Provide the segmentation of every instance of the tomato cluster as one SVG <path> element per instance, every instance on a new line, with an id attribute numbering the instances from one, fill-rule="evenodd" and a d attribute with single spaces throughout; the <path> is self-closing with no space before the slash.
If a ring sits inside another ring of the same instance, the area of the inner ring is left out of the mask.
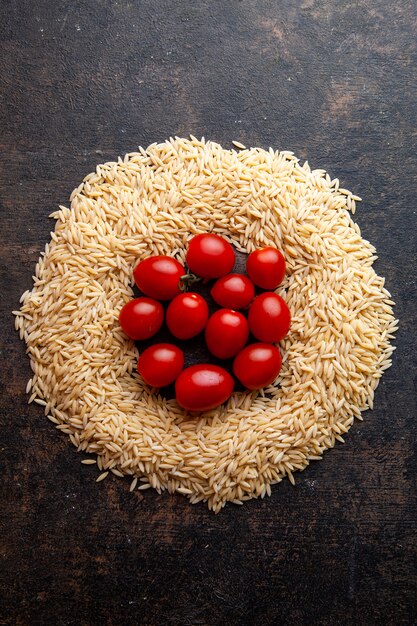
<path id="1" fill-rule="evenodd" d="M 269 247 L 256 250 L 249 255 L 246 262 L 246 274 L 231 273 L 235 264 L 234 248 L 223 238 L 215 234 L 200 234 L 191 239 L 186 256 L 187 274 L 182 264 L 170 256 L 152 256 L 141 261 L 134 270 L 135 283 L 144 296 L 131 300 L 121 309 L 119 321 L 124 332 L 133 340 L 145 340 L 154 336 L 161 328 L 165 319 L 166 325 L 172 337 L 184 341 L 204 333 L 205 343 L 211 355 L 220 360 L 233 359 L 233 374 L 244 387 L 253 391 L 273 383 L 281 368 L 281 355 L 276 345 L 288 332 L 290 325 L 290 312 L 284 300 L 273 291 L 282 281 L 285 275 L 285 259 L 279 250 Z M 226 401 L 234 391 L 234 377 L 222 366 L 206 363 L 184 368 L 184 351 L 172 342 L 153 344 L 140 353 L 137 370 L 148 385 L 159 388 L 175 383 L 175 397 L 180 406 L 189 411 L 202 411 L 212 409 Z M 210 291 L 211 297 L 220 308 L 210 315 L 207 300 L 198 293 L 187 290 L 195 283 L 202 280 L 204 284 L 215 279 Z M 267 290 L 256 296 L 255 288 Z M 251 334 L 257 341 L 247 345 Z M 161 301 L 168 301 L 165 313 Z"/>

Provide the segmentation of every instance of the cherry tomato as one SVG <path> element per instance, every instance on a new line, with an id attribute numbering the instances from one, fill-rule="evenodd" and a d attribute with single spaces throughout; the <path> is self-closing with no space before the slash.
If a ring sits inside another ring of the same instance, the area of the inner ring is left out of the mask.
<path id="1" fill-rule="evenodd" d="M 233 391 L 234 385 L 234 381 L 231 375 L 221 367 L 209 364 L 199 364 L 187 368 L 181 372 L 176 381 L 175 389 L 177 402 L 183 408 L 190 411 L 205 411 L 216 407 L 223 403 L 229 398 Z"/>
<path id="2" fill-rule="evenodd" d="M 159 343 L 147 348 L 140 354 L 137 368 L 139 373 L 147 384 L 153 387 L 163 387 L 174 382 L 184 367 L 184 354 L 182 350 L 173 344 L 165 343 Z"/>
<path id="3" fill-rule="evenodd" d="M 134 271 L 134 277 L 137 287 L 146 295 L 161 300 L 170 300 L 180 293 L 180 278 L 186 274 L 184 268 L 177 260 L 172 257 L 160 255 L 149 257 L 141 261 L 136 267 Z"/>
<path id="4" fill-rule="evenodd" d="M 246 269 L 248 275 L 255 284 L 263 289 L 270 290 L 274 290 L 282 281 L 285 275 L 285 259 L 280 251 L 272 247 L 264 247 L 266 248 L 256 250 L 250 254 L 247 260 Z"/>
<path id="5" fill-rule="evenodd" d="M 124 331 L 131 339 L 138 340 L 144 340 L 150 338 L 161 328 L 164 317 L 164 312 L 161 304 L 157 301 L 151 298 L 145 297 L 140 297 L 127 302 L 121 310 L 119 316 L 119 321 L 120 325 Z"/>
<path id="6" fill-rule="evenodd" d="M 223 276 L 229 273 L 233 268 L 235 261 L 235 254 L 232 246 L 223 238 L 215 234 L 200 234 L 191 239 L 186 256 L 186 261 L 190 271 L 200 277 L 209 279 Z"/>
<path id="7" fill-rule="evenodd" d="M 254 285 L 248 277 L 240 274 L 230 274 L 218 279 L 211 290 L 211 294 L 216 303 L 225 308 L 240 309 L 247 307 L 251 302 L 255 295 Z"/>
<path id="8" fill-rule="evenodd" d="M 206 325 L 209 314 L 208 305 L 202 296 L 196 293 L 188 292 L 176 296 L 169 305 L 166 314 L 166 319 L 169 330 L 176 337 L 180 339 L 188 339 L 200 333 Z"/>
<path id="9" fill-rule="evenodd" d="M 278 342 L 287 334 L 290 327 L 291 318 L 289 309 L 285 301 L 278 295 L 272 292 L 266 292 L 256 297 L 249 310 L 248 318 L 250 330 L 257 339 L 264 342 Z"/>
<path id="10" fill-rule="evenodd" d="M 209 350 L 214 356 L 222 359 L 226 359 L 234 356 L 246 345 L 249 335 L 249 326 L 245 317 L 239 312 L 229 309 L 220 309 L 213 314 L 209 319 L 206 327 L 205 334 L 206 343 Z"/>
<path id="11" fill-rule="evenodd" d="M 233 368 L 234 374 L 245 387 L 252 390 L 267 386 L 273 382 L 279 373 L 282 363 L 282 359 L 279 351 L 276 346 L 266 343 L 255 343 L 244 348 L 236 357 L 234 361 Z"/>

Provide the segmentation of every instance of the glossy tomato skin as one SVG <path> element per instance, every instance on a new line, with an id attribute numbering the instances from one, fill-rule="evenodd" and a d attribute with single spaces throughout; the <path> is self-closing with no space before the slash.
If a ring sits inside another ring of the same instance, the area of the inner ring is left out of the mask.
<path id="1" fill-rule="evenodd" d="M 236 357 L 233 364 L 233 370 L 236 377 L 247 389 L 252 390 L 264 387 L 272 383 L 278 375 L 282 364 L 282 359 L 279 351 L 277 347 L 271 344 L 265 343 L 255 343 L 244 348 Z"/>
<path id="2" fill-rule="evenodd" d="M 177 379 L 184 366 L 184 354 L 182 350 L 173 344 L 165 343 L 160 343 L 149 347 L 140 354 L 137 368 L 139 373 L 147 384 L 153 387 L 163 387 L 172 383 Z"/>
<path id="3" fill-rule="evenodd" d="M 248 319 L 251 332 L 257 339 L 263 342 L 279 342 L 288 332 L 290 327 L 291 319 L 290 312 L 286 303 L 279 295 L 272 292 L 266 292 L 256 297 L 249 310 Z"/>
<path id="4" fill-rule="evenodd" d="M 189 243 L 186 259 L 189 270 L 200 277 L 209 279 L 223 276 L 229 273 L 233 268 L 235 261 L 235 254 L 232 246 L 224 239 L 216 234 L 209 233 L 194 236 Z"/>
<path id="5" fill-rule="evenodd" d="M 200 333 L 205 327 L 209 316 L 209 311 L 207 303 L 201 295 L 191 292 L 183 293 L 175 297 L 169 304 L 166 314 L 166 319 L 168 327 L 171 333 L 177 338 L 185 340 L 193 337 Z"/>
<path id="6" fill-rule="evenodd" d="M 181 407 L 189 411 L 204 411 L 212 409 L 222 404 L 229 398 L 233 391 L 234 385 L 234 381 L 231 375 L 221 367 L 209 364 L 199 364 L 187 368 L 181 372 L 176 381 L 175 389 L 176 393 L 176 400 Z"/>
<path id="7" fill-rule="evenodd" d="M 246 276 L 239 274 L 230 274 L 218 279 L 211 290 L 211 294 L 216 303 L 223 307 L 236 310 L 248 307 L 255 295 L 255 290 L 252 281 Z"/>
<path id="8" fill-rule="evenodd" d="M 141 297 L 128 301 L 121 310 L 119 316 L 119 321 L 120 325 L 124 331 L 131 339 L 138 340 L 144 340 L 149 338 L 158 332 L 162 325 L 164 317 L 164 313 L 161 303 L 151 298 L 145 297 Z"/>
<path id="9" fill-rule="evenodd" d="M 180 278 L 186 274 L 184 268 L 176 259 L 168 256 L 160 255 L 146 258 L 137 265 L 134 271 L 134 276 L 135 282 L 139 289 L 146 295 L 154 298 L 158 300 L 170 300 L 180 293 Z"/>
<path id="10" fill-rule="evenodd" d="M 206 343 L 209 350 L 213 355 L 221 359 L 226 359 L 234 356 L 246 345 L 249 335 L 249 327 L 248 322 L 242 314 L 236 311 L 229 309 L 220 309 L 213 314 L 209 319 L 206 327 L 205 334 Z"/>
<path id="11" fill-rule="evenodd" d="M 261 249 L 256 250 L 250 254 L 247 260 L 246 269 L 248 275 L 257 286 L 267 290 L 274 290 L 282 281 L 285 275 L 286 268 L 285 259 L 280 251 L 272 247 L 266 247 Z"/>

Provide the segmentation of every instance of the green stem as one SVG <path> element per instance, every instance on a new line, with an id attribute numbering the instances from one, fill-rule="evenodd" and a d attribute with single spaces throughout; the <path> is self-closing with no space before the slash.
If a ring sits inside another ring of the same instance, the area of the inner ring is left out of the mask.
<path id="1" fill-rule="evenodd" d="M 193 274 L 188 273 L 190 274 L 186 274 L 181 277 L 179 283 L 179 287 L 182 292 L 185 292 L 195 283 L 199 282 L 203 279 Z"/>

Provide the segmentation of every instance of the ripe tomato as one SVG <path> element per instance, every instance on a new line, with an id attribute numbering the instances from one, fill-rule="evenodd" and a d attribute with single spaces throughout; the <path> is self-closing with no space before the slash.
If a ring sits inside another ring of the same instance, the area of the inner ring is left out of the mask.
<path id="1" fill-rule="evenodd" d="M 179 405 L 185 409 L 191 411 L 204 411 L 214 408 L 223 403 L 229 398 L 233 391 L 234 385 L 234 381 L 231 375 L 221 367 L 209 364 L 199 364 L 187 368 L 181 372 L 176 381 L 175 389 L 176 391 L 176 399 Z"/>
<path id="2" fill-rule="evenodd" d="M 200 333 L 206 325 L 209 314 L 208 305 L 202 296 L 196 293 L 188 292 L 176 296 L 169 305 L 166 314 L 166 319 L 169 330 L 176 337 L 180 339 L 188 339 Z"/>
<path id="3" fill-rule="evenodd" d="M 240 274 L 229 274 L 217 280 L 212 289 L 211 290 L 211 294 L 216 303 L 225 308 L 240 309 L 248 307 L 255 295 L 254 285 L 248 277 Z"/>
<path id="4" fill-rule="evenodd" d="M 274 381 L 280 371 L 282 360 L 279 350 L 276 346 L 266 343 L 255 343 L 244 348 L 236 357 L 234 361 L 233 368 L 234 374 L 245 387 L 251 390 L 258 389 L 268 385 Z"/>
<path id="5" fill-rule="evenodd" d="M 248 318 L 250 330 L 257 339 L 264 342 L 278 342 L 287 334 L 290 326 L 291 319 L 290 312 L 286 303 L 280 296 L 272 292 L 266 292 L 256 297 L 249 310 Z"/>
<path id="6" fill-rule="evenodd" d="M 222 359 L 227 359 L 237 354 L 246 345 L 249 335 L 249 326 L 245 317 L 239 312 L 229 309 L 220 309 L 213 314 L 209 319 L 206 327 L 205 336 L 207 346 L 210 352 L 215 356 Z"/>
<path id="7" fill-rule="evenodd" d="M 154 299 L 146 297 L 140 297 L 127 302 L 121 310 L 119 316 L 119 321 L 120 325 L 124 331 L 131 339 L 138 340 L 144 340 L 153 336 L 161 327 L 163 322 L 164 316 L 162 305 Z"/>
<path id="8" fill-rule="evenodd" d="M 221 237 L 215 234 L 200 234 L 191 239 L 186 256 L 186 261 L 190 271 L 203 278 L 215 278 L 223 276 L 229 273 L 233 268 L 235 261 L 235 254 L 231 245 Z"/>
<path id="9" fill-rule="evenodd" d="M 285 259 L 280 251 L 272 247 L 264 247 L 266 248 L 256 250 L 250 254 L 247 260 L 246 269 L 248 275 L 255 284 L 263 289 L 270 290 L 274 290 L 282 281 L 285 275 Z"/>
<path id="10" fill-rule="evenodd" d="M 182 350 L 173 344 L 165 343 L 160 343 L 145 349 L 139 357 L 137 369 L 139 373 L 147 384 L 153 387 L 163 387 L 174 382 L 184 367 L 184 354 Z"/>
<path id="11" fill-rule="evenodd" d="M 137 287 L 146 295 L 161 300 L 170 300 L 180 293 L 180 278 L 186 274 L 184 268 L 177 260 L 172 257 L 160 255 L 161 256 L 151 256 L 141 261 L 136 267 L 134 271 L 134 277 Z"/>

